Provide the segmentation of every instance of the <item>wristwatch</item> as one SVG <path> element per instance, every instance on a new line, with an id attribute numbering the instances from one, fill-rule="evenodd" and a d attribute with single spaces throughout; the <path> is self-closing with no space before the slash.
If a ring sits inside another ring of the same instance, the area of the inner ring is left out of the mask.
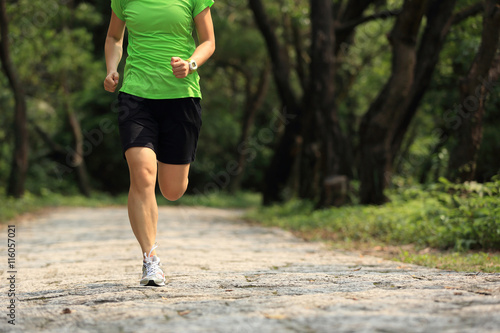
<path id="1" fill-rule="evenodd" d="M 196 72 L 198 68 L 198 65 L 196 61 L 192 59 L 187 59 L 187 61 L 189 64 L 190 73 L 191 72 Z"/>

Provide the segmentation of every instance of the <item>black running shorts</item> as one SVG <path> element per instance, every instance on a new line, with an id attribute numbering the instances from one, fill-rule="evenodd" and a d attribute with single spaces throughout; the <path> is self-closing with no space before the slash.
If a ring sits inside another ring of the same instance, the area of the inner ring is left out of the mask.
<path id="1" fill-rule="evenodd" d="M 151 149 L 156 153 L 157 161 L 168 164 L 189 164 L 195 160 L 198 137 L 202 123 L 201 116 L 200 98 L 161 99 L 163 100 L 147 99 L 121 92 L 118 96 L 118 119 L 120 135 L 124 154 L 131 147 L 146 147 Z"/>

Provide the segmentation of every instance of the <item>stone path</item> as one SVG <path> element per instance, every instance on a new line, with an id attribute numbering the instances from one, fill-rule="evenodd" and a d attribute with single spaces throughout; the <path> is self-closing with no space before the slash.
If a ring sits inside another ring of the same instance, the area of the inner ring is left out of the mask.
<path id="1" fill-rule="evenodd" d="M 140 250 L 128 225 L 126 209 L 122 208 L 60 210 L 33 220 L 16 223 L 16 326 L 9 325 L 4 314 L 0 323 L 0 332 L 259 332 L 500 332 L 500 274 L 466 274 L 422 268 L 354 254 L 331 251 L 321 244 L 305 242 L 282 230 L 251 226 L 238 220 L 238 213 L 221 209 L 165 207 L 160 209 L 158 252 L 170 281 L 165 288 L 139 287 L 141 264 Z M 4 255 L 0 288 L 2 312 L 6 314 L 8 286 L 7 259 Z M 7 230 L 3 226 L 2 231 L 6 238 Z"/>

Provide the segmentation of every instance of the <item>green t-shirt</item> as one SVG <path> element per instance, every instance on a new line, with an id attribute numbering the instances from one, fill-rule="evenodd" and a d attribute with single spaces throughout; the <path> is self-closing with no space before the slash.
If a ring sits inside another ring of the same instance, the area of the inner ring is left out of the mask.
<path id="1" fill-rule="evenodd" d="M 172 99 L 190 97 L 201 97 L 198 73 L 189 74 L 185 79 L 177 79 L 172 72 L 171 57 L 177 57 L 186 60 L 192 55 L 196 47 L 192 34 L 195 27 L 194 17 L 208 7 L 213 6 L 214 0 L 111 0 L 111 7 L 116 16 L 126 23 L 128 31 L 128 57 L 126 61 L 125 74 L 121 91 L 140 97 L 152 99 Z"/>

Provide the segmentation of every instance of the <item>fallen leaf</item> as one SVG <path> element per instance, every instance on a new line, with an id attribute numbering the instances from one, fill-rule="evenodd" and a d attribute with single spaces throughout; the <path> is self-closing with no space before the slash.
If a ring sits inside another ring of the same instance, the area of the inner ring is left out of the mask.
<path id="1" fill-rule="evenodd" d="M 62 314 L 68 314 L 72 313 L 72 310 L 68 308 L 66 308 L 62 310 Z"/>
<path id="2" fill-rule="evenodd" d="M 269 319 L 276 319 L 280 320 L 282 319 L 286 319 L 286 316 L 281 314 L 264 314 L 264 318 L 265 317 Z"/>
<path id="3" fill-rule="evenodd" d="M 188 310 L 183 310 L 185 311 L 178 311 L 178 315 L 183 316 L 184 316 L 190 313 L 192 311 Z"/>

